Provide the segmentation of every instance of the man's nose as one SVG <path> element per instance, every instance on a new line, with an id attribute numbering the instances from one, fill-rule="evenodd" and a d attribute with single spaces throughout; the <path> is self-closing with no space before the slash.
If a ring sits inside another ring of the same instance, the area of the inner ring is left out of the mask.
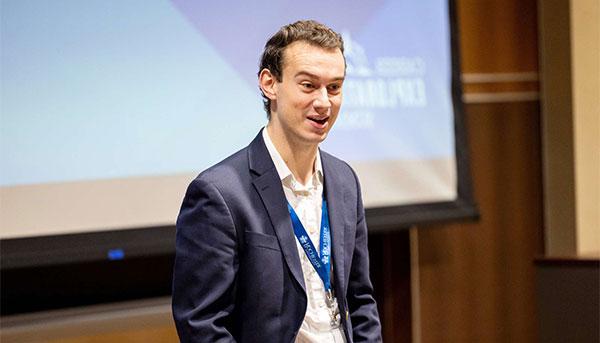
<path id="1" fill-rule="evenodd" d="M 320 87 L 322 88 L 318 89 L 316 97 L 313 103 L 313 104 L 315 108 L 324 109 L 328 109 L 331 107 L 331 103 L 329 97 L 328 91 L 326 87 Z"/>

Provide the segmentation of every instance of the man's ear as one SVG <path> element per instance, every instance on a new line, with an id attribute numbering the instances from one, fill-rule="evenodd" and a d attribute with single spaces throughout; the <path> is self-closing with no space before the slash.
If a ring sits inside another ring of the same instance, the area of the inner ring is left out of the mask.
<path id="1" fill-rule="evenodd" d="M 265 96 L 271 100 L 276 100 L 277 88 L 277 81 L 274 75 L 270 71 L 269 69 L 265 68 L 260 71 L 259 77 L 259 86 Z"/>

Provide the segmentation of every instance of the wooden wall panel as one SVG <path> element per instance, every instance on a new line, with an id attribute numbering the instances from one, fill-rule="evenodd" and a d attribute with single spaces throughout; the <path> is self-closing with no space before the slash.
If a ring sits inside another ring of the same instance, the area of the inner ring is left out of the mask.
<path id="1" fill-rule="evenodd" d="M 408 343 L 412 341 L 411 281 L 409 232 L 406 230 L 390 233 L 373 234 L 369 236 L 370 272 L 382 325 L 382 335 L 385 342 Z"/>
<path id="2" fill-rule="evenodd" d="M 79 336 L 68 338 L 61 338 L 54 340 L 40 340 L 49 343 L 102 343 L 117 342 L 140 343 L 175 343 L 179 342 L 175 328 L 173 324 L 165 324 L 165 325 L 149 328 L 140 329 L 133 328 L 129 330 L 116 331 L 110 332 Z"/>
<path id="3" fill-rule="evenodd" d="M 466 104 L 465 108 L 475 197 L 480 208 L 481 218 L 478 222 L 433 225 L 420 228 L 418 236 L 420 288 L 418 296 L 420 311 L 420 336 L 422 342 L 536 342 L 538 337 L 533 258 L 543 253 L 543 220 L 540 121 L 537 74 L 538 66 L 536 1 L 460 0 L 457 3 L 463 72 L 477 77 L 463 77 L 465 81 L 479 79 L 486 80 L 478 85 L 476 81 L 465 85 L 466 99 L 478 99 L 476 103 Z"/>
<path id="4" fill-rule="evenodd" d="M 422 342 L 536 342 L 537 333 L 534 268 L 532 260 L 542 252 L 542 208 L 539 124 L 538 105 L 534 101 L 521 103 L 467 105 L 467 125 L 470 133 L 472 170 L 476 198 L 480 207 L 481 218 L 478 222 L 434 225 L 419 228 L 419 255 L 421 332 Z"/>
<path id="5" fill-rule="evenodd" d="M 470 73 L 526 72 L 538 70 L 537 45 L 537 2 L 533 0 L 456 0 L 459 24 L 460 47 L 462 59 L 462 73 Z"/>

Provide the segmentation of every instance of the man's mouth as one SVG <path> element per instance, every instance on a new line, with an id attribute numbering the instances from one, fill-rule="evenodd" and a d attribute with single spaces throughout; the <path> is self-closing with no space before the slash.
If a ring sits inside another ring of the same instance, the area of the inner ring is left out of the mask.
<path id="1" fill-rule="evenodd" d="M 308 119 L 317 123 L 321 125 L 325 124 L 328 121 L 329 117 L 325 117 L 320 119 L 317 117 L 308 117 Z"/>

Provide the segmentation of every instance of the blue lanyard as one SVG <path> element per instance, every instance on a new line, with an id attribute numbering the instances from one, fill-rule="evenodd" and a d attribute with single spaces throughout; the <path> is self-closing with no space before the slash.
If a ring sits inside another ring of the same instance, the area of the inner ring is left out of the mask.
<path id="1" fill-rule="evenodd" d="M 322 202 L 322 214 L 320 232 L 320 250 L 318 256 L 314 245 L 293 208 L 288 201 L 288 208 L 293 226 L 294 233 L 301 245 L 311 263 L 324 283 L 325 289 L 329 293 L 331 290 L 330 271 L 331 239 L 327 206 L 325 198 Z"/>

